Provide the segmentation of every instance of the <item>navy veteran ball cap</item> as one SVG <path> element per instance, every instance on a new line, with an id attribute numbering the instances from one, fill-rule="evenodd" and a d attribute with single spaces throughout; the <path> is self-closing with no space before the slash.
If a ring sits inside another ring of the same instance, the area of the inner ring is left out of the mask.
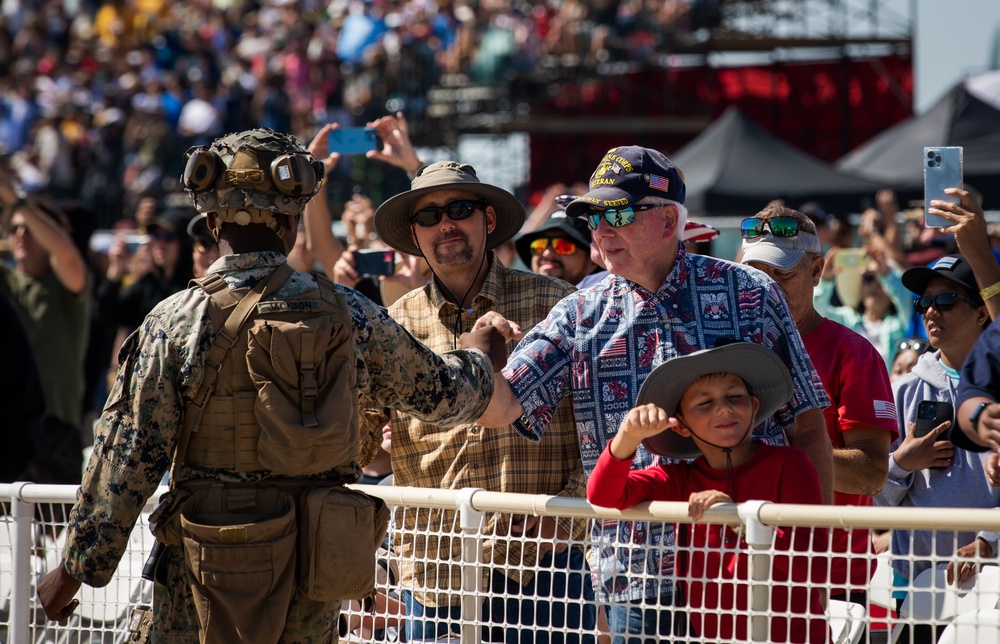
<path id="1" fill-rule="evenodd" d="M 570 217 L 583 217 L 590 207 L 605 208 L 618 208 L 632 205 L 647 197 L 660 197 L 683 203 L 686 196 L 686 188 L 681 173 L 668 158 L 659 151 L 637 146 L 622 146 L 608 151 L 591 177 L 588 192 L 570 203 L 565 210 Z"/>

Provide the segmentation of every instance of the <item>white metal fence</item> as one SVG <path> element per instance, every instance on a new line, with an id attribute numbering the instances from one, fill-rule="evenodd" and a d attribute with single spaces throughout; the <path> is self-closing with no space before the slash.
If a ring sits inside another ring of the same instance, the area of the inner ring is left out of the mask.
<path id="1" fill-rule="evenodd" d="M 503 524 L 499 534 L 482 534 L 494 513 L 510 514 L 515 525 L 533 517 L 574 517 L 587 523 L 635 521 L 689 524 L 686 504 L 657 502 L 622 511 L 598 508 L 578 499 L 495 493 L 478 490 L 445 491 L 365 485 L 365 491 L 385 499 L 393 508 L 388 549 L 379 562 L 378 600 L 372 613 L 356 605 L 346 607 L 342 621 L 345 642 L 405 641 L 403 592 L 448 589 L 451 570 L 443 565 L 426 575 L 431 588 L 401 587 L 398 576 L 410 568 L 422 569 L 448 556 L 455 558 L 458 584 L 445 594 L 455 608 L 438 608 L 448 639 L 455 642 L 501 641 L 563 643 L 610 642 L 612 637 L 603 617 L 617 606 L 571 597 L 560 588 L 567 576 L 545 556 L 539 564 L 530 557 L 531 550 L 554 542 L 533 532 L 523 535 Z M 710 509 L 704 520 L 709 530 L 732 536 L 719 548 L 679 547 L 676 554 L 688 592 L 687 607 L 644 606 L 651 610 L 671 611 L 674 622 L 686 625 L 687 635 L 673 639 L 688 642 L 728 642 L 738 638 L 728 628 L 742 619 L 746 624 L 745 640 L 772 641 L 781 620 L 809 617 L 801 611 L 775 602 L 775 597 L 818 590 L 828 597 L 835 589 L 822 579 L 822 571 L 832 558 L 828 551 L 788 551 L 780 535 L 792 527 L 807 544 L 820 537 L 823 529 L 838 527 L 930 530 L 948 545 L 941 550 L 951 552 L 966 544 L 956 542 L 955 531 L 1000 531 L 1000 512 L 988 510 L 802 506 L 753 502 Z M 128 616 L 135 605 L 151 602 L 152 584 L 141 579 L 140 571 L 153 542 L 143 513 L 114 579 L 106 588 L 82 587 L 75 615 L 65 624 L 47 622 L 34 594 L 39 577 L 59 563 L 65 512 L 75 499 L 75 487 L 17 483 L 0 487 L 0 642 L 127 642 Z M 943 642 L 1000 642 L 1000 575 L 997 558 L 971 560 L 979 574 L 959 588 L 944 581 L 950 556 L 922 557 L 931 567 L 916 579 L 894 578 L 889 554 L 878 555 L 864 606 L 830 599 L 820 617 L 833 642 L 894 641 L 900 636 L 921 639 L 920 631 L 906 632 L 903 626 L 927 628 Z M 518 586 L 495 582 L 526 573 L 552 581 L 532 597 L 517 593 Z M 556 545 L 591 551 L 590 537 L 555 539 Z M 659 545 L 630 541 L 613 547 L 646 551 Z M 708 594 L 732 592 L 733 605 L 717 605 Z M 785 583 L 781 570 L 791 565 L 807 572 Z M 574 617 L 586 614 L 601 617 L 593 628 L 584 628 Z M 704 626 L 715 619 L 721 622 L 719 633 L 708 635 Z M 500 624 L 495 612 L 506 605 L 508 626 Z M 402 559 L 396 549 L 405 542 L 416 545 Z M 586 565 L 580 573 L 588 583 L 598 573 Z M 660 573 L 642 571 L 622 574 L 656 578 Z M 501 559 L 483 563 L 484 547 L 487 556 Z M 496 555 L 510 547 L 515 556 Z M 644 641 L 666 641 L 653 635 Z M 903 604 L 896 618 L 897 601 Z"/>

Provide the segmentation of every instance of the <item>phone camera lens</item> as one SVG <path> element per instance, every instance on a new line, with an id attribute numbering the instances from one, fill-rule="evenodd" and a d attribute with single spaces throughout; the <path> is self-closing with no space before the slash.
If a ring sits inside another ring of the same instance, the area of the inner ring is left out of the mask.
<path id="1" fill-rule="evenodd" d="M 935 162 L 939 164 L 941 163 L 941 158 L 938 154 L 938 156 L 935 156 Z"/>
<path id="2" fill-rule="evenodd" d="M 927 152 L 927 157 L 930 159 L 934 158 L 935 154 L 933 150 Z"/>
<path id="3" fill-rule="evenodd" d="M 933 160 L 929 160 L 927 163 L 928 168 L 934 168 L 935 166 L 935 164 Z"/>

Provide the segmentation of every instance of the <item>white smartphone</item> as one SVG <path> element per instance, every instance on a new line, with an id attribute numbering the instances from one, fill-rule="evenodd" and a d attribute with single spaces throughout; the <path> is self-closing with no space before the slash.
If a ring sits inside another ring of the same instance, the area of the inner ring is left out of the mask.
<path id="1" fill-rule="evenodd" d="M 924 199 L 925 209 L 925 227 L 936 228 L 951 226 L 953 222 L 938 216 L 929 214 L 931 200 L 941 200 L 959 203 L 959 198 L 945 194 L 944 189 L 949 188 L 961 188 L 963 183 L 963 148 L 959 146 L 948 147 L 924 147 L 923 163 L 925 195 Z"/>

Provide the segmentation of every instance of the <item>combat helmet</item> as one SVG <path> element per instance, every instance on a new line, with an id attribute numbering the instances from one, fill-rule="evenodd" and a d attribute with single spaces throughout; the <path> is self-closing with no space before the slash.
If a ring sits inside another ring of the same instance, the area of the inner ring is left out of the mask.
<path id="1" fill-rule="evenodd" d="M 272 213 L 299 215 L 311 197 L 316 194 L 322 185 L 324 168 L 295 137 L 266 128 L 256 129 L 229 134 L 214 141 L 211 145 L 191 148 L 185 155 L 185 167 L 181 182 L 198 212 L 215 212 L 216 228 L 213 232 L 217 238 L 220 225 L 228 222 L 240 225 L 262 223 L 278 234 L 279 226 Z"/>

